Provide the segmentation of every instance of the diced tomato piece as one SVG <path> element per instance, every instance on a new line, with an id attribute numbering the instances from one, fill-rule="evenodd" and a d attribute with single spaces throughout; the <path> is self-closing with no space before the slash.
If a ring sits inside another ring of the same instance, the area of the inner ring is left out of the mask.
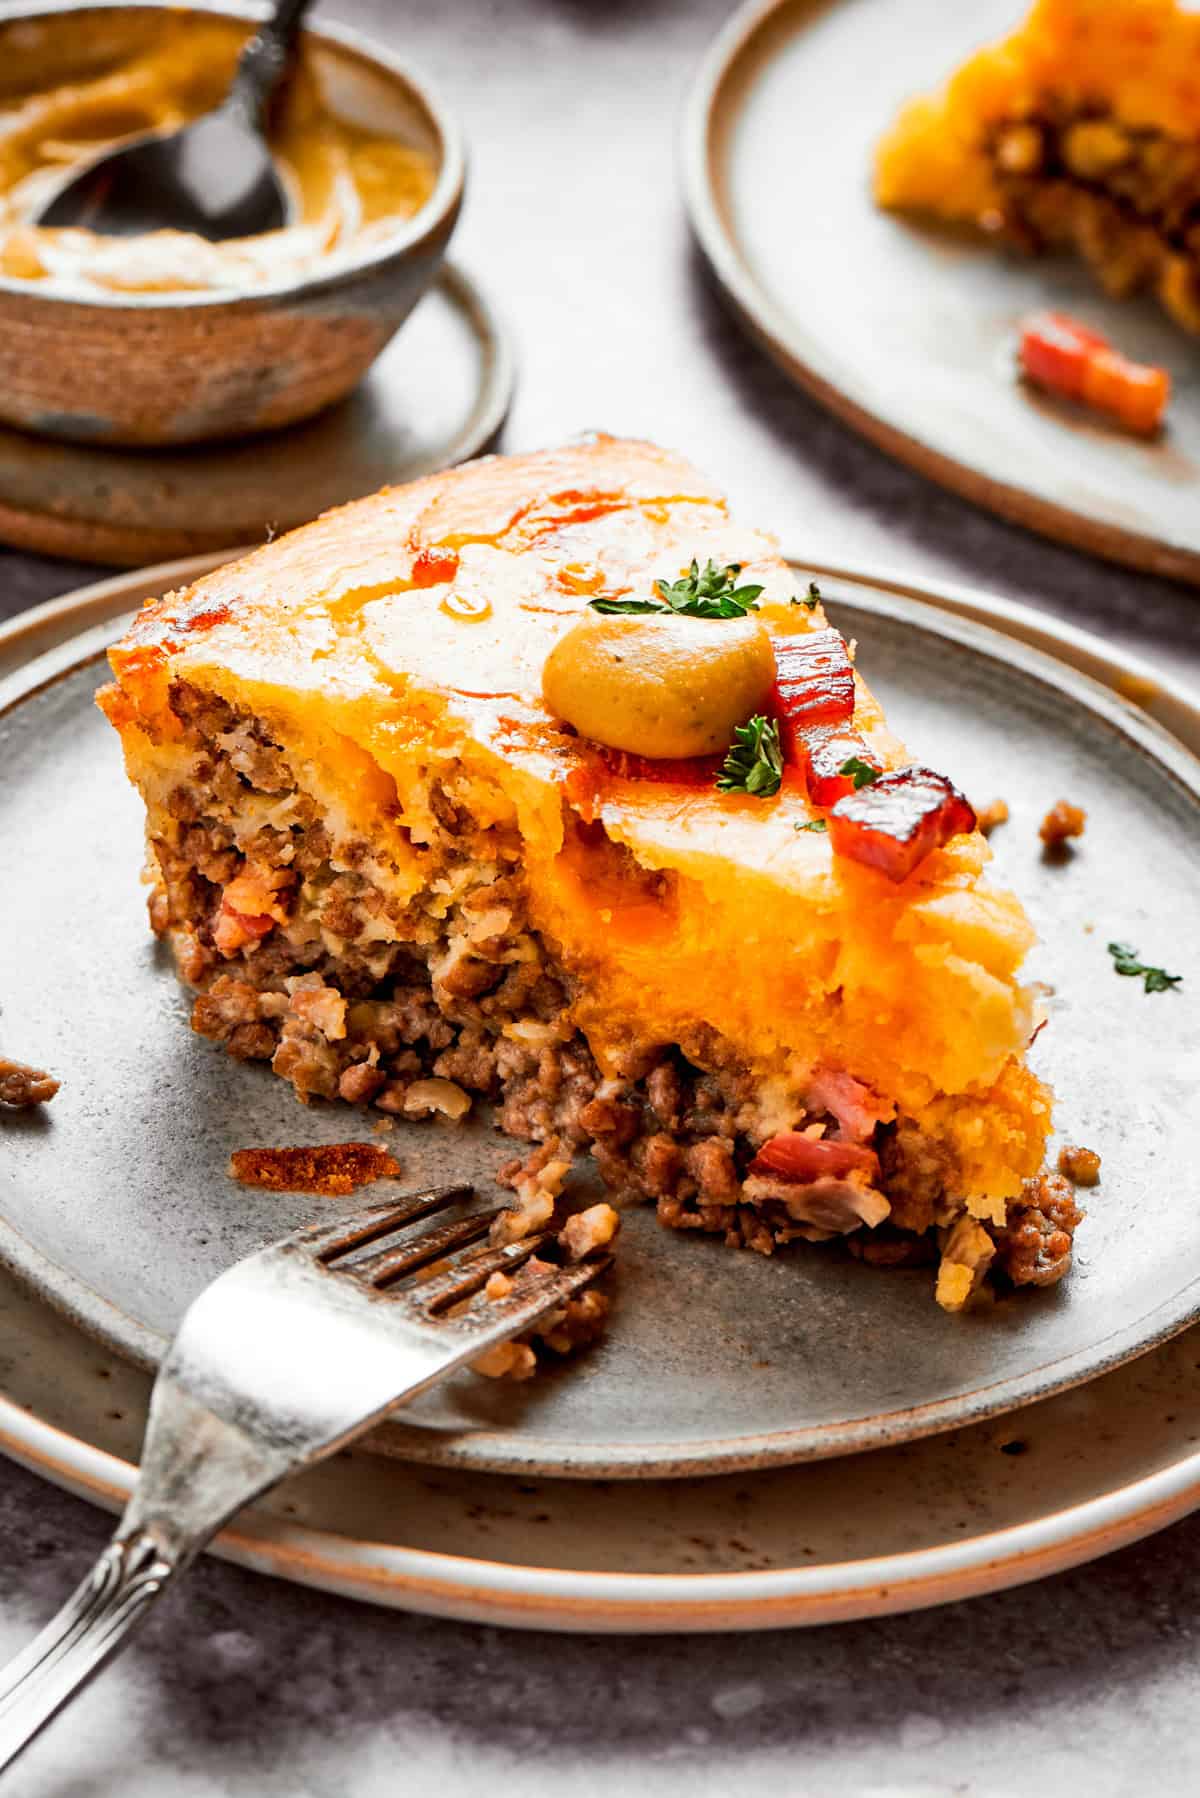
<path id="1" fill-rule="evenodd" d="M 874 1178 L 878 1173 L 878 1161 L 873 1151 L 858 1144 L 808 1136 L 796 1131 L 784 1131 L 771 1138 L 759 1150 L 749 1168 L 751 1174 L 765 1174 L 805 1183 L 825 1177 L 839 1179 L 859 1170 L 867 1172 Z"/>
<path id="2" fill-rule="evenodd" d="M 249 943 L 260 941 L 274 929 L 276 921 L 272 916 L 242 913 L 223 899 L 213 931 L 214 942 L 223 955 L 231 956 Z"/>
<path id="3" fill-rule="evenodd" d="M 830 814 L 827 827 L 833 852 L 874 867 L 896 882 L 905 879 L 927 855 L 957 835 L 973 830 L 977 815 L 967 800 L 946 777 L 924 767 L 911 767 L 882 775 L 874 782 L 840 800 Z"/>
<path id="4" fill-rule="evenodd" d="M 663 784 L 680 784 L 693 787 L 711 787 L 723 763 L 723 756 L 665 759 L 653 759 L 629 752 L 602 747 L 599 752 L 605 768 L 611 777 L 624 780 L 640 780 Z"/>
<path id="5" fill-rule="evenodd" d="M 410 577 L 413 588 L 427 588 L 451 582 L 457 577 L 459 558 L 456 551 L 433 548 L 423 548 L 418 551 L 413 560 Z"/>
<path id="6" fill-rule="evenodd" d="M 837 630 L 828 627 L 802 636 L 773 639 L 777 670 L 774 711 L 780 725 L 785 758 L 798 761 L 796 735 L 801 729 L 823 722 L 847 721 L 853 716 L 855 701 L 853 670 L 845 640 Z"/>
<path id="7" fill-rule="evenodd" d="M 828 807 L 855 790 L 853 776 L 840 772 L 848 760 L 858 760 L 875 769 L 882 770 L 882 763 L 861 734 L 852 728 L 837 724 L 823 723 L 795 732 L 794 754 L 796 762 L 802 771 L 810 799 L 817 806 Z"/>
<path id="8" fill-rule="evenodd" d="M 1029 380 L 1053 393 L 1077 401 L 1116 419 L 1127 428 L 1140 434 L 1151 434 L 1159 428 L 1170 396 L 1170 378 L 1166 369 L 1134 362 L 1115 350 L 1103 336 L 1061 314 L 1046 312 L 1027 320 L 1022 329 L 1019 350 L 1021 366 Z"/>
<path id="9" fill-rule="evenodd" d="M 721 756 L 695 758 L 655 759 L 596 745 L 594 751 L 596 759 L 579 764 L 568 772 L 564 785 L 568 801 L 586 822 L 592 823 L 605 788 L 613 781 L 640 781 L 662 785 L 673 784 L 695 789 L 711 789 L 724 760 Z"/>

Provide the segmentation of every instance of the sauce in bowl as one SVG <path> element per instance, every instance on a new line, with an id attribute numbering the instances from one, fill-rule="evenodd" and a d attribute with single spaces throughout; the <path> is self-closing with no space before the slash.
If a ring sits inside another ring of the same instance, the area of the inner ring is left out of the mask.
<path id="1" fill-rule="evenodd" d="M 295 208 L 295 221 L 280 231 L 213 244 L 186 232 L 161 231 L 134 238 L 108 238 L 81 228 L 45 229 L 30 222 L 73 168 L 134 137 L 176 128 L 221 102 L 248 32 L 233 21 L 164 16 L 148 24 L 138 45 L 64 80 L 21 88 L 19 68 L 5 79 L 0 100 L 0 275 L 84 296 L 91 291 L 135 294 L 248 289 L 284 282 L 385 240 L 422 207 L 434 189 L 438 170 L 428 151 L 394 136 L 348 122 L 331 110 L 317 70 L 303 53 L 272 105 L 268 137 Z"/>

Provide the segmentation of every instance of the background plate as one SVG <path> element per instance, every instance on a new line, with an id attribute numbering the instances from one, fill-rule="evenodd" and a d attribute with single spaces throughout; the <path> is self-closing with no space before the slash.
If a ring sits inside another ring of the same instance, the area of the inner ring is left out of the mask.
<path id="1" fill-rule="evenodd" d="M 862 643 L 862 662 L 902 734 L 982 800 L 1002 792 L 1014 817 L 996 839 L 998 874 L 1024 897 L 1047 939 L 1029 971 L 1056 986 L 1035 1062 L 1058 1087 L 1063 1127 L 1106 1157 L 1072 1279 L 1049 1294 L 1009 1297 L 983 1316 L 951 1320 L 932 1304 L 928 1271 L 881 1274 L 825 1251 L 798 1251 L 767 1260 L 661 1232 L 648 1209 L 629 1214 L 615 1323 L 607 1340 L 575 1365 L 516 1389 L 464 1376 L 418 1401 L 386 1435 L 405 1456 L 482 1467 L 633 1476 L 722 1469 L 845 1452 L 961 1424 L 1091 1376 L 1185 1325 L 1200 1308 L 1200 1214 L 1188 1181 L 1200 1023 L 1189 996 L 1200 969 L 1180 922 L 1192 916 L 1200 861 L 1200 765 L 1131 706 L 1036 652 L 870 584 L 845 578 L 826 584 L 834 618 Z M 0 885 L 4 1048 L 54 1068 L 65 1088 L 48 1113 L 4 1120 L 2 1256 L 93 1331 L 137 1358 L 152 1360 L 190 1297 L 225 1264 L 328 1203 L 242 1191 L 226 1179 L 226 1156 L 237 1145 L 344 1139 L 365 1127 L 351 1112 L 298 1108 L 289 1089 L 261 1069 L 236 1065 L 186 1030 L 186 1001 L 146 935 L 139 886 L 141 808 L 121 776 L 116 741 L 90 700 L 101 667 L 85 656 L 110 625 L 11 676 L 0 693 L 1 831 L 6 865 L 22 872 Z M 464 1170 L 482 1179 L 507 1149 L 482 1128 L 466 1134 L 418 1124 L 391 1136 L 412 1182 Z M 1088 837 L 1070 864 L 1050 867 L 1037 856 L 1037 820 L 1063 793 L 1089 808 Z M 1152 996 L 1113 976 L 1104 944 L 1125 937 L 1188 978 L 1183 992 Z M 32 619 L 12 633 L 36 642 L 45 621 Z M 126 603 L 154 580 L 146 573 L 130 583 Z M 116 610 L 122 584 L 104 590 Z"/>
<path id="2" fill-rule="evenodd" d="M 728 298 L 759 340 L 792 375 L 882 448 L 978 503 L 1063 541 L 1159 573 L 1200 581 L 1200 381 L 1195 342 L 1168 321 L 1151 299 L 1112 302 L 1074 260 L 1016 258 L 877 209 L 870 195 L 874 144 L 907 96 L 937 85 L 973 48 L 1012 29 L 1022 9 L 1012 0 L 975 0 L 968 6 L 929 0 L 758 0 L 735 15 L 703 65 L 686 114 L 683 157 L 687 203 L 698 240 Z M 1023 314 L 1050 303 L 1109 333 L 1130 356 L 1169 367 L 1174 386 L 1169 429 L 1161 441 L 1143 443 L 1027 389 L 1013 378 L 1013 336 Z"/>

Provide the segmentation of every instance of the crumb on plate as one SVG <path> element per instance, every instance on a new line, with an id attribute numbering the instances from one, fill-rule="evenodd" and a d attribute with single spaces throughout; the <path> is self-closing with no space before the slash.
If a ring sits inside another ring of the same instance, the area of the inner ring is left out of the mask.
<path id="1" fill-rule="evenodd" d="M 229 1175 L 243 1185 L 275 1191 L 304 1191 L 329 1196 L 344 1196 L 378 1180 L 398 1177 L 402 1169 L 394 1157 L 379 1145 L 361 1142 L 280 1148 L 248 1148 L 234 1151 L 230 1158 Z"/>
<path id="2" fill-rule="evenodd" d="M 1101 1158 L 1098 1153 L 1085 1147 L 1074 1145 L 1066 1145 L 1060 1150 L 1057 1160 L 1058 1172 L 1077 1186 L 1092 1187 L 1099 1182 L 1101 1167 Z"/>
<path id="3" fill-rule="evenodd" d="M 1043 843 L 1050 849 L 1061 847 L 1068 839 L 1083 837 L 1087 815 L 1084 809 L 1064 800 L 1059 800 L 1052 806 L 1043 819 L 1039 829 L 1039 835 Z"/>
<path id="4" fill-rule="evenodd" d="M 977 827 L 986 837 L 997 827 L 1009 821 L 1010 815 L 1009 806 L 1005 800 L 997 798 L 976 809 Z"/>
<path id="5" fill-rule="evenodd" d="M 23 1063 L 0 1056 L 0 1104 L 12 1108 L 26 1108 L 50 1102 L 59 1090 L 60 1082 L 46 1072 Z"/>

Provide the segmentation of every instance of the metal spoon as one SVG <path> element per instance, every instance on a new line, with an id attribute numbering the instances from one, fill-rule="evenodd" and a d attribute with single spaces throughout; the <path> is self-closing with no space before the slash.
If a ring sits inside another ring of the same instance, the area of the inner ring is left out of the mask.
<path id="1" fill-rule="evenodd" d="M 193 233 L 211 241 L 255 235 L 284 227 L 292 210 L 263 132 L 266 104 L 282 76 L 302 17 L 311 0 L 277 0 L 272 17 L 263 23 L 242 52 L 230 90 L 221 105 L 176 132 L 144 136 L 90 163 L 63 187 L 33 222 L 50 227 L 81 226 L 104 235 L 131 236 L 168 228 Z"/>

